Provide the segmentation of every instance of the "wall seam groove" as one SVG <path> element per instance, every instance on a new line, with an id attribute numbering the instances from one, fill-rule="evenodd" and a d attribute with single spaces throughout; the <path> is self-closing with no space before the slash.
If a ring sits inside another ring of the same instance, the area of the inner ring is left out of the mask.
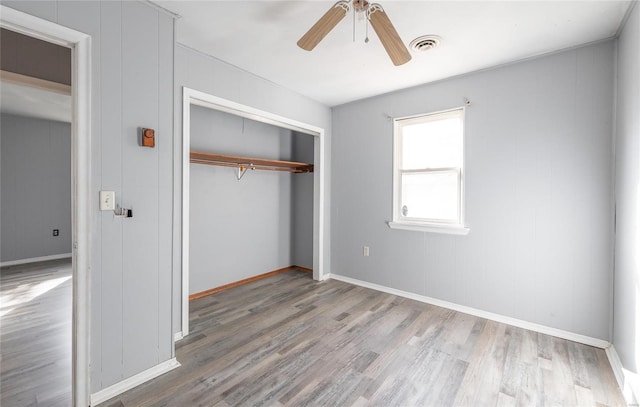
<path id="1" fill-rule="evenodd" d="M 615 292 L 616 270 L 616 252 L 617 208 L 616 191 L 617 193 L 616 179 L 617 153 L 616 149 L 617 139 L 617 128 L 618 108 L 617 104 L 618 94 L 618 45 L 619 39 L 615 40 L 614 46 L 613 77 L 612 123 L 611 126 L 612 135 L 611 150 L 612 159 L 611 167 L 611 191 L 610 202 L 612 207 L 610 216 L 612 217 L 611 236 L 610 244 L 611 248 L 611 276 L 609 289 L 611 297 L 611 304 L 609 316 L 610 318 L 609 334 L 609 339 L 612 344 L 614 340 L 615 314 Z M 618 39 L 620 33 L 617 33 Z M 631 11 L 632 5 L 629 11 Z"/>
<path id="2" fill-rule="evenodd" d="M 102 305 L 103 291 L 104 287 L 103 284 L 104 262 L 103 249 L 104 243 L 102 239 L 100 241 L 100 294 L 99 298 L 100 302 L 99 310 L 102 315 L 103 310 Z M 104 384 L 104 346 L 100 346 L 100 358 L 99 362 L 100 370 L 100 388 L 103 388 Z M 99 24 L 100 40 L 100 59 L 102 59 L 103 44 L 102 43 L 103 34 L 102 17 L 102 2 L 100 5 L 100 20 Z M 101 147 L 100 152 L 100 190 L 104 187 L 103 183 L 104 165 L 103 149 Z M 101 72 L 97 81 L 97 85 L 99 89 L 99 93 L 102 94 L 102 85 L 103 77 Z M 104 217 L 100 211 L 100 231 L 104 231 Z M 100 323 L 100 333 L 104 332 L 104 320 L 101 314 Z M 99 134 L 102 135 L 102 115 L 101 113 L 100 122 L 100 130 Z M 90 382 L 90 394 L 92 391 L 91 387 L 93 387 Z M 100 107 L 102 110 L 102 103 Z"/>
<path id="3" fill-rule="evenodd" d="M 157 261 L 158 261 L 156 272 L 157 276 L 156 283 L 157 305 L 157 323 L 156 327 L 157 331 L 156 340 L 156 363 L 160 363 L 160 312 L 161 308 L 160 283 L 160 261 L 159 257 L 160 253 L 161 240 L 159 238 L 157 242 L 158 257 Z M 156 77 L 158 92 L 158 101 L 156 109 L 157 116 L 156 121 L 158 128 L 158 136 L 161 136 L 160 131 L 160 91 L 161 87 L 160 76 L 160 70 L 159 66 L 160 60 L 160 12 L 157 10 L 157 37 L 156 46 L 158 66 L 157 71 L 157 79 Z M 161 223 L 160 209 L 161 211 L 160 198 L 160 172 L 161 168 L 160 161 L 160 151 L 162 139 L 160 139 L 156 151 L 156 156 L 157 160 L 156 167 L 156 172 L 158 179 L 158 188 L 156 192 L 157 197 L 156 201 L 157 211 L 157 220 L 158 228 L 160 228 Z M 158 230 L 158 235 L 160 234 L 160 230 Z"/>
<path id="4" fill-rule="evenodd" d="M 120 121 L 119 125 L 120 129 L 120 156 L 121 160 L 120 165 L 120 190 L 121 202 L 123 202 L 124 194 L 124 179 L 123 175 L 124 171 L 124 135 L 122 130 L 124 121 L 123 119 L 124 115 L 123 98 L 124 86 L 123 82 L 124 74 L 123 68 L 125 64 L 123 62 L 124 55 L 123 50 L 124 24 L 123 1 L 119 1 L 120 11 L 120 57 L 119 61 L 120 65 L 120 92 L 119 96 L 120 100 Z M 125 247 L 124 242 L 124 226 L 121 221 L 120 228 L 120 250 L 121 254 L 120 285 L 121 302 L 120 317 L 121 330 L 120 335 L 121 344 L 120 351 L 120 379 L 122 380 L 124 376 L 124 337 L 124 278 L 125 274 L 124 251 Z"/>

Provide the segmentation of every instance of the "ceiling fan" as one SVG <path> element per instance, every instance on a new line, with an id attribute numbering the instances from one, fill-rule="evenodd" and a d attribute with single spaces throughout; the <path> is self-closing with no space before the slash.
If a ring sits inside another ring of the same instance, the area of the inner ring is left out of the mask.
<path id="1" fill-rule="evenodd" d="M 296 44 L 301 48 L 311 52 L 318 44 L 346 15 L 350 10 L 352 4 L 354 9 L 354 13 L 363 13 L 371 24 L 394 65 L 399 66 L 409 61 L 411 56 L 381 5 L 376 3 L 371 4 L 366 0 L 355 0 L 349 1 L 343 0 L 338 2 L 323 15 L 300 39 Z"/>

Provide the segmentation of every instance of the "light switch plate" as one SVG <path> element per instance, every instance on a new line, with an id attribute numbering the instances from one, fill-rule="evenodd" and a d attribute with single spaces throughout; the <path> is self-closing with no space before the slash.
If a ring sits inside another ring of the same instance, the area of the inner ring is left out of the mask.
<path id="1" fill-rule="evenodd" d="M 115 210 L 115 192 L 113 191 L 100 191 L 99 195 L 100 199 L 100 210 L 102 211 Z"/>

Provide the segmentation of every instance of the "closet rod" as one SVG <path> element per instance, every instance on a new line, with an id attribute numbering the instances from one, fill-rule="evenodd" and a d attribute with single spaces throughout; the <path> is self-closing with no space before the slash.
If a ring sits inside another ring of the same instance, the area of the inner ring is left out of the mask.
<path id="1" fill-rule="evenodd" d="M 211 165 L 249 169 L 267 170 L 276 171 L 281 171 L 297 173 L 304 173 L 313 172 L 314 169 L 312 164 L 297 162 L 277 160 L 270 160 L 261 158 L 237 156 L 191 151 L 190 156 L 190 162 L 200 164 Z"/>

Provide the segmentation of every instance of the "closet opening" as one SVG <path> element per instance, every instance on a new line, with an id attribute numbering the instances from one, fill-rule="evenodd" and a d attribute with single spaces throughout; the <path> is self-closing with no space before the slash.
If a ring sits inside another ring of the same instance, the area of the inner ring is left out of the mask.
<path id="1" fill-rule="evenodd" d="M 189 333 L 189 301 L 272 275 L 295 270 L 304 278 L 323 279 L 322 257 L 323 213 L 323 168 L 324 142 L 322 129 L 186 88 L 183 96 L 183 154 L 182 251 L 182 332 L 176 335 L 176 341 Z"/>

